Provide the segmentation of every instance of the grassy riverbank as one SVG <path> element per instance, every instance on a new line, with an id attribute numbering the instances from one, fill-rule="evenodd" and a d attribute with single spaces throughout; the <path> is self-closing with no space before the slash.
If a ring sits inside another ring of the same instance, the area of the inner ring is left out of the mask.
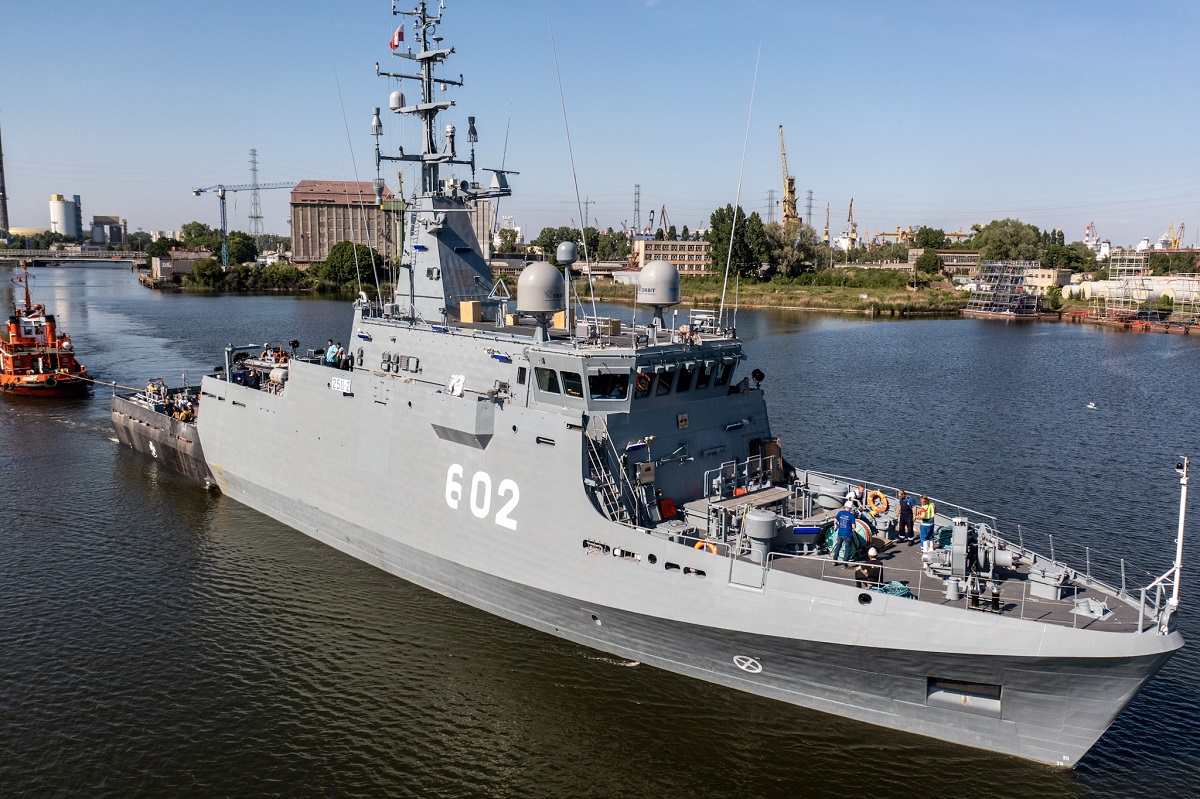
<path id="1" fill-rule="evenodd" d="M 764 283 L 741 284 L 736 291 L 739 307 L 774 308 L 850 312 L 871 315 L 886 315 L 901 316 L 958 314 L 968 301 L 965 293 L 938 289 L 923 289 L 916 293 L 902 288 L 868 288 L 845 286 L 798 285 L 772 281 Z M 716 306 L 721 302 L 722 286 L 720 281 L 709 278 L 683 278 L 681 282 L 681 299 L 686 304 L 704 307 Z M 633 302 L 635 287 L 599 280 L 594 287 L 599 300 Z M 731 284 L 726 291 L 726 304 L 732 304 L 735 298 L 735 287 Z M 586 281 L 579 281 L 576 288 L 583 297 L 588 295 Z"/>

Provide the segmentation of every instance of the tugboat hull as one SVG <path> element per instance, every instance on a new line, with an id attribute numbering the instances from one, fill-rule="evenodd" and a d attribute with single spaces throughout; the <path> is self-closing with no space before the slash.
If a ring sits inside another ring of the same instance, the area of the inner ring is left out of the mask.
<path id="1" fill-rule="evenodd" d="M 90 382 L 68 375 L 5 376 L 0 381 L 0 391 L 16 396 L 47 398 L 62 398 L 79 396 L 90 390 Z"/>

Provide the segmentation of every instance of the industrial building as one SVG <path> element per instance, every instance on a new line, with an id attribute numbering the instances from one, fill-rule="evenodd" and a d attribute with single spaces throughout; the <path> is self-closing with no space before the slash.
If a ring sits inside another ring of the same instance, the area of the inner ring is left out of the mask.
<path id="1" fill-rule="evenodd" d="M 303 180 L 291 192 L 291 232 L 293 261 L 298 264 L 308 264 L 325 260 L 333 246 L 342 241 L 349 241 L 373 247 L 388 261 L 397 258 L 397 224 L 394 197 L 390 189 L 385 186 L 383 192 L 383 209 L 376 205 L 374 185 L 370 182 Z M 471 215 L 472 224 L 485 258 L 491 257 L 493 214 L 490 198 L 477 199 Z"/>
<path id="2" fill-rule="evenodd" d="M 76 195 L 69 199 L 60 194 L 52 194 L 49 201 L 50 227 L 51 232 L 73 239 L 77 242 L 82 242 L 82 219 L 80 197 Z"/>
<path id="3" fill-rule="evenodd" d="M 333 246 L 343 240 L 374 247 L 387 261 L 396 258 L 396 236 L 394 214 L 383 210 L 375 203 L 375 189 L 371 182 L 303 180 L 291 190 L 291 230 L 293 261 L 298 264 L 306 264 L 325 260 Z M 390 189 L 384 187 L 383 199 L 386 203 L 394 199 Z"/>
<path id="4" fill-rule="evenodd" d="M 687 240 L 676 240 L 636 239 L 632 244 L 638 268 L 643 268 L 648 263 L 655 260 L 664 260 L 674 264 L 682 275 L 705 275 L 711 271 L 710 243 L 705 241 Z"/>

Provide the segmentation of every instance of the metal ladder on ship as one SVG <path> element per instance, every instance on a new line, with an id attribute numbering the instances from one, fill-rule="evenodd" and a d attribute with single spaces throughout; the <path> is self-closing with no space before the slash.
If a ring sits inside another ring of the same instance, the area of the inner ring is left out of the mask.
<path id="1" fill-rule="evenodd" d="M 589 465 L 591 471 L 594 494 L 602 511 L 610 520 L 624 524 L 630 524 L 631 518 L 628 508 L 622 500 L 620 490 L 613 476 L 606 466 L 596 441 L 586 435 Z"/>

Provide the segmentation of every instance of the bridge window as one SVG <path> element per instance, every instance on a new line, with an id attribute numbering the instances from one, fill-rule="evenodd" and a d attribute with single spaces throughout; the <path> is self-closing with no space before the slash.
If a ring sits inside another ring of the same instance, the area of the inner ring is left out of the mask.
<path id="1" fill-rule="evenodd" d="M 624 400 L 627 396 L 629 377 L 628 371 L 615 374 L 589 374 L 588 378 L 590 398 L 595 399 Z"/>
<path id="2" fill-rule="evenodd" d="M 714 386 L 723 386 L 728 384 L 733 370 L 733 364 L 717 363 L 716 368 Z"/>
<path id="3" fill-rule="evenodd" d="M 665 371 L 658 374 L 656 387 L 655 391 L 656 395 L 662 395 L 669 394 L 671 390 L 674 378 L 674 372 Z"/>
<path id="4" fill-rule="evenodd" d="M 687 363 L 680 366 L 676 389 L 676 393 L 687 392 L 691 387 L 692 381 L 696 371 L 696 365 L 693 363 Z"/>
<path id="5" fill-rule="evenodd" d="M 579 373 L 563 371 L 561 374 L 562 384 L 565 394 L 572 397 L 583 398 L 583 386 L 581 377 Z"/>
<path id="6" fill-rule="evenodd" d="M 699 365 L 699 373 L 696 382 L 695 388 L 698 390 L 709 387 L 713 374 L 713 362 L 707 361 Z"/>
<path id="7" fill-rule="evenodd" d="M 541 391 L 546 393 L 557 394 L 561 394 L 557 373 L 552 369 L 541 367 L 536 367 L 535 372 L 538 386 Z"/>

